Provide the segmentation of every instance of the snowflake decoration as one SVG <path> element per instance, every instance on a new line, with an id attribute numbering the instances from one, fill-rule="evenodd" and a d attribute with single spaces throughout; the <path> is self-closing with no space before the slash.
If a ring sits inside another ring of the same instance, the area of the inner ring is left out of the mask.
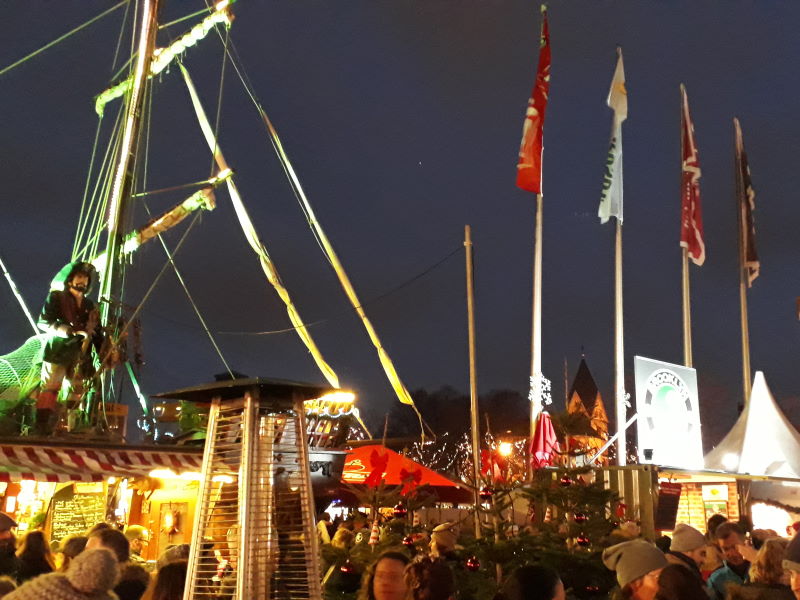
<path id="1" fill-rule="evenodd" d="M 538 373 L 538 381 L 542 405 L 547 406 L 552 405 L 552 397 L 551 393 L 552 385 L 550 380 L 545 377 L 542 373 Z M 528 398 L 532 403 L 535 399 L 534 392 L 536 388 L 537 376 L 530 376 L 530 385 Z"/>

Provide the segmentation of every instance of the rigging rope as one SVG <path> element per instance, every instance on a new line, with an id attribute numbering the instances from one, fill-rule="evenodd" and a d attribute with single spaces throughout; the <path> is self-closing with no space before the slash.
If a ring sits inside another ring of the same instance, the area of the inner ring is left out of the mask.
<path id="1" fill-rule="evenodd" d="M 448 260 L 453 256 L 459 253 L 463 250 L 463 243 L 442 258 L 424 270 L 385 292 L 362 303 L 361 306 L 367 306 L 379 301 L 391 295 L 412 284 L 437 268 Z M 295 328 L 286 328 L 279 330 L 271 330 L 254 332 L 240 331 L 216 331 L 220 334 L 233 335 L 257 335 L 255 336 L 280 334 L 294 331 Z M 308 323 L 306 327 L 313 327 L 333 320 L 333 317 L 328 317 Z M 350 310 L 346 311 L 349 315 Z"/>
<path id="2" fill-rule="evenodd" d="M 326 363 L 299 314 L 272 261 L 266 248 L 259 238 L 232 177 L 227 177 L 226 184 L 235 212 L 250 247 L 257 255 L 263 271 L 285 305 L 290 321 L 296 328 L 298 334 L 328 382 L 334 387 L 339 387 L 338 377 L 331 367 Z M 210 149 L 214 150 L 214 158 L 221 171 L 227 170 L 228 167 L 187 70 L 183 64 L 179 63 L 188 90 L 203 134 Z"/>
<path id="3" fill-rule="evenodd" d="M 9 65 L 0 70 L 0 76 L 1 76 L 36 56 L 61 42 L 90 25 L 121 7 L 122 5 L 127 4 L 129 0 L 122 0 L 122 1 L 99 14 L 88 21 L 64 34 L 40 48 Z"/>
<path id="4" fill-rule="evenodd" d="M 413 409 L 419 421 L 423 443 L 425 435 L 422 416 L 413 401 L 406 387 L 400 379 L 392 361 L 382 344 L 377 333 L 363 309 L 353 286 L 328 238 L 317 219 L 288 157 L 284 151 L 276 130 L 255 94 L 242 75 L 244 68 L 239 68 L 232 54 L 228 52 L 242 83 L 268 130 L 272 144 L 284 169 L 291 186 L 324 255 L 328 259 L 354 309 L 361 319 L 368 336 L 376 349 L 381 365 L 400 402 L 408 405 Z"/>

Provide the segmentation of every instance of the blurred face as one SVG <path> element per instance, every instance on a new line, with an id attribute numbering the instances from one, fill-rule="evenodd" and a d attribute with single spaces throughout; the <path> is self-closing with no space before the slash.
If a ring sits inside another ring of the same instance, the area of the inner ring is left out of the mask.
<path id="1" fill-rule="evenodd" d="M 795 597 L 800 600 L 800 572 L 792 570 L 790 573 L 790 586 Z"/>
<path id="2" fill-rule="evenodd" d="M 705 546 L 700 546 L 702 547 L 689 551 L 685 552 L 684 554 L 689 557 L 699 566 L 705 562 L 707 554 L 707 550 Z"/>
<path id="3" fill-rule="evenodd" d="M 88 287 L 89 282 L 89 278 L 86 274 L 78 273 L 73 276 L 70 281 L 70 288 L 81 293 L 85 293 Z"/>
<path id="4" fill-rule="evenodd" d="M 746 561 L 737 548 L 737 544 L 744 544 L 744 539 L 735 532 L 724 538 L 717 539 L 725 561 L 730 564 L 736 566 L 740 566 Z"/>
<path id="5" fill-rule="evenodd" d="M 384 558 L 376 565 L 373 583 L 373 593 L 376 600 L 402 600 L 406 597 L 407 589 L 404 576 L 405 566 L 401 561 L 388 558 Z"/>
<path id="6" fill-rule="evenodd" d="M 662 569 L 658 569 L 647 574 L 638 580 L 632 582 L 631 586 L 634 592 L 633 596 L 633 600 L 653 600 L 659 590 L 658 579 L 661 573 Z"/>
<path id="7" fill-rule="evenodd" d="M 138 539 L 130 540 L 130 548 L 131 552 L 138 554 L 142 553 L 147 544 L 147 540 Z"/>
<path id="8" fill-rule="evenodd" d="M 556 586 L 555 594 L 552 600 L 566 600 L 565 588 L 564 587 L 563 582 L 559 580 Z"/>

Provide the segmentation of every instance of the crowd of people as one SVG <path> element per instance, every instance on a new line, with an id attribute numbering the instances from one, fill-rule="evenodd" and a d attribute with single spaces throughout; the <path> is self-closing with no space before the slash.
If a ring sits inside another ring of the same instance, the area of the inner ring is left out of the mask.
<path id="1" fill-rule="evenodd" d="M 188 545 L 171 546 L 153 566 L 141 557 L 149 538 L 149 532 L 142 526 L 130 525 L 124 532 L 106 523 L 98 523 L 82 535 L 70 536 L 62 540 L 48 541 L 42 530 L 31 530 L 18 539 L 13 530 L 18 524 L 8 515 L 0 512 L 0 597 L 4 600 L 182 600 L 185 586 L 187 570 Z"/>
<path id="2" fill-rule="evenodd" d="M 791 541 L 771 530 L 747 531 L 746 523 L 730 522 L 720 515 L 714 515 L 709 521 L 706 534 L 686 524 L 678 524 L 670 537 L 664 536 L 654 544 L 640 537 L 636 528 L 618 530 L 621 536 L 601 553 L 604 565 L 615 573 L 618 586 L 611 598 L 627 600 L 800 600 L 800 538 L 795 532 Z M 412 557 L 403 549 L 388 550 L 379 556 L 363 574 L 358 599 L 363 600 L 455 600 L 458 596 L 457 588 L 458 568 L 453 560 L 457 539 L 454 524 L 445 523 L 431 530 L 429 550 Z M 507 575 L 494 600 L 564 600 L 567 596 L 559 574 L 545 565 L 523 566 Z M 354 537 L 369 535 L 366 518 L 358 513 L 349 520 L 334 524 L 326 515 L 319 521 L 320 540 L 342 548 L 357 543 Z"/>

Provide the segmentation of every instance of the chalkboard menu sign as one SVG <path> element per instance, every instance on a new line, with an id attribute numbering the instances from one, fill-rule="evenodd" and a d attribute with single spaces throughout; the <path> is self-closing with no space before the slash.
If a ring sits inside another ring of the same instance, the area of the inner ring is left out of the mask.
<path id="1" fill-rule="evenodd" d="M 51 501 L 52 518 L 51 525 L 51 539 L 59 541 L 70 535 L 85 535 L 86 531 L 98 522 L 105 521 L 106 513 L 106 498 L 101 485 L 99 493 L 83 493 L 72 485 L 68 485 L 55 493 Z"/>

